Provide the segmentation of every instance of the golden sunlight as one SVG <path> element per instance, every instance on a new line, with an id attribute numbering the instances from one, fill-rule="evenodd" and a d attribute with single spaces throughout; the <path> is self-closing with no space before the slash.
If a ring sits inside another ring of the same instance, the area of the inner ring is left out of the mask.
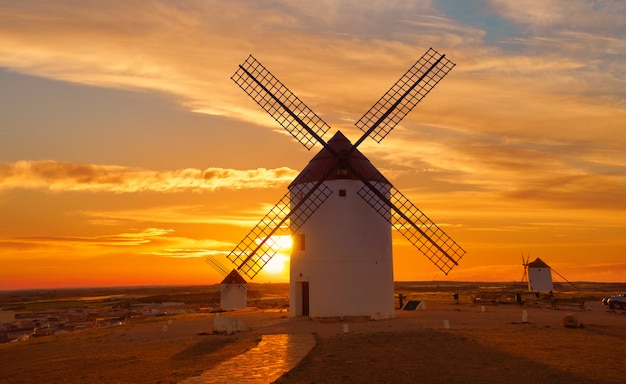
<path id="1" fill-rule="evenodd" d="M 272 257 L 265 265 L 263 269 L 266 273 L 271 274 L 278 274 L 284 271 L 285 267 L 285 263 L 289 261 L 289 257 L 283 254 L 278 253 Z"/>
<path id="2" fill-rule="evenodd" d="M 290 250 L 292 246 L 292 237 L 289 235 L 271 235 L 265 243 L 264 246 L 272 249 L 278 252 Z M 261 244 L 263 238 L 257 238 L 255 241 L 256 244 Z M 290 252 L 285 252 L 288 253 Z"/>
<path id="3" fill-rule="evenodd" d="M 293 244 L 291 235 L 276 235 L 271 237 L 274 241 L 275 247 L 279 250 L 290 250 Z"/>
<path id="4" fill-rule="evenodd" d="M 271 248 L 277 252 L 273 257 L 266 261 L 266 263 L 263 269 L 266 273 L 273 274 L 278 274 L 284 271 L 285 267 L 285 263 L 289 261 L 289 256 L 292 245 L 292 237 L 289 235 L 275 235 L 270 238 L 269 244 L 271 244 Z M 265 261 L 269 256 L 263 256 Z M 260 242 L 259 238 L 256 242 Z"/>

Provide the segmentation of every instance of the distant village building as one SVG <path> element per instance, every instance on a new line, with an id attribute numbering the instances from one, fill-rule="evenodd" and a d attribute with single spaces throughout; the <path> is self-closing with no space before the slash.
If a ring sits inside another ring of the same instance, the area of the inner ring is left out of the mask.
<path id="1" fill-rule="evenodd" d="M 224 279 L 221 283 L 220 306 L 221 310 L 232 310 L 247 308 L 247 282 L 234 268 Z"/>
<path id="2" fill-rule="evenodd" d="M 544 293 L 551 293 L 553 290 L 553 285 L 551 272 L 551 268 L 543 261 L 539 257 L 532 262 L 528 263 L 528 287 L 529 291 L 533 292 Z"/>

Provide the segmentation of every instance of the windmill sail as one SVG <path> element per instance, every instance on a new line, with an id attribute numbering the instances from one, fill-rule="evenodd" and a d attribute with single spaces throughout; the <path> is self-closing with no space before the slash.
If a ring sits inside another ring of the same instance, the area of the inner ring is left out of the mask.
<path id="1" fill-rule="evenodd" d="M 253 279 L 262 269 L 278 252 L 280 248 L 277 242 L 277 235 L 286 234 L 297 231 L 328 197 L 332 192 L 328 187 L 321 184 L 307 191 L 301 190 L 302 198 L 292 209 L 292 204 L 289 191 L 281 199 L 259 222 L 247 235 L 227 256 L 230 261 L 237 265 L 236 269 Z"/>
<path id="2" fill-rule="evenodd" d="M 230 272 L 229 269 L 220 262 L 212 255 L 208 255 L 205 259 L 205 262 L 211 266 L 212 267 L 218 272 L 220 272 L 223 276 L 227 276 Z"/>
<path id="3" fill-rule="evenodd" d="M 354 145 L 352 151 L 367 137 L 372 137 L 375 141 L 380 142 L 447 74 L 456 65 L 444 56 L 431 48 L 393 85 L 355 125 L 364 133 Z M 429 259 L 436 266 L 447 275 L 466 252 L 400 192 L 392 186 L 389 197 L 384 194 L 365 178 L 359 176 L 364 185 L 358 194 L 397 230 Z"/>
<path id="4" fill-rule="evenodd" d="M 242 64 L 231 78 L 234 82 L 291 134 L 295 138 L 309 150 L 320 141 L 322 137 L 331 127 L 317 115 L 282 83 L 267 70 L 260 62 L 250 55 L 246 61 Z"/>
<path id="5" fill-rule="evenodd" d="M 364 137 L 369 136 L 379 143 L 447 74 L 456 65 L 443 55 L 430 48 L 360 119 L 354 124 L 366 134 L 354 145 L 357 146 Z"/>
<path id="6" fill-rule="evenodd" d="M 436 266 L 447 275 L 463 256 L 466 252 L 440 228 L 399 191 L 392 187 L 388 198 L 380 193 L 375 193 L 376 187 L 365 185 L 357 192 L 360 196 Z"/>

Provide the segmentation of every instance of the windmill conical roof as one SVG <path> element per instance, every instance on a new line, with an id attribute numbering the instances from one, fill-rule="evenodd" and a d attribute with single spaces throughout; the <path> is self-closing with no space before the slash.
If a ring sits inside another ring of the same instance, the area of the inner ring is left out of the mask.
<path id="1" fill-rule="evenodd" d="M 537 258 L 532 262 L 528 263 L 528 267 L 531 268 L 550 268 L 546 263 L 539 258 Z"/>
<path id="2" fill-rule="evenodd" d="M 246 284 L 246 282 L 244 278 L 240 275 L 236 269 L 233 269 L 223 280 L 220 284 Z"/>
<path id="3" fill-rule="evenodd" d="M 319 181 L 323 178 L 327 180 L 344 179 L 349 179 L 360 180 L 359 177 L 351 172 L 339 172 L 340 156 L 335 155 L 325 147 L 312 158 L 308 164 L 303 170 L 294 180 L 290 186 L 296 184 Z M 348 155 L 347 161 L 351 167 L 361 174 L 367 180 L 381 182 L 392 185 L 371 163 L 357 148 Z M 327 143 L 330 148 L 339 154 L 348 152 L 353 145 L 339 130 Z"/>

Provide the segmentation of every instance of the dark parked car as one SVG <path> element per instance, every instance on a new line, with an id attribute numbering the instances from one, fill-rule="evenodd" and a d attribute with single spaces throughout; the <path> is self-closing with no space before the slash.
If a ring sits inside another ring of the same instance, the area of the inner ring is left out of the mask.
<path id="1" fill-rule="evenodd" d="M 604 297 L 602 300 L 602 304 L 607 305 L 611 308 L 614 309 L 625 309 L 626 311 L 626 293 L 621 294 L 623 295 Z"/>

